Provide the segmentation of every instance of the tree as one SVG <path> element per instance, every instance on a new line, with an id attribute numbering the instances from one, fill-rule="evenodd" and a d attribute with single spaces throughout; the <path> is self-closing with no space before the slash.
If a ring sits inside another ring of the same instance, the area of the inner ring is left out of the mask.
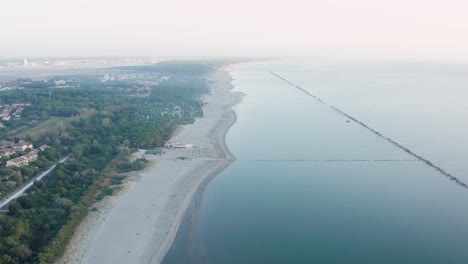
<path id="1" fill-rule="evenodd" d="M 18 171 L 14 173 L 13 179 L 16 183 L 17 186 L 20 186 L 23 182 L 23 177 L 21 173 L 21 171 Z"/>
<path id="2" fill-rule="evenodd" d="M 8 208 L 9 211 L 9 215 L 15 215 L 19 213 L 22 209 L 21 205 L 19 203 L 15 202 L 14 202 L 10 204 Z"/>
<path id="3" fill-rule="evenodd" d="M 2 259 L 1 257 L 1 261 L 0 263 L 4 263 L 7 264 L 11 263 L 12 259 L 12 257 L 11 256 L 7 254 L 3 254 Z"/>
<path id="4" fill-rule="evenodd" d="M 31 255 L 31 250 L 27 247 L 25 245 L 21 245 L 16 247 L 11 250 L 13 258 L 18 259 L 19 261 L 19 263 L 24 263 Z"/>

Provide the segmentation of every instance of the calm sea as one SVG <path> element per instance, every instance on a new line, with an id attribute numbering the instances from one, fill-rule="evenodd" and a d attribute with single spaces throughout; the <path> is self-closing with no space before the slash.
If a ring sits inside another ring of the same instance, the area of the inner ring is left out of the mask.
<path id="1" fill-rule="evenodd" d="M 398 147 L 331 108 L 333 106 L 429 161 L 463 182 L 468 183 L 468 65 L 397 62 L 361 62 L 320 60 L 241 64 L 230 68 L 236 90 L 246 93 L 244 101 L 235 108 L 239 120 L 227 134 L 227 143 L 238 160 L 211 181 L 187 215 L 174 244 L 165 260 L 164 264 L 185 263 L 408 263 L 468 263 L 468 190 Z M 322 100 L 324 104 L 275 76 L 270 70 Z"/>

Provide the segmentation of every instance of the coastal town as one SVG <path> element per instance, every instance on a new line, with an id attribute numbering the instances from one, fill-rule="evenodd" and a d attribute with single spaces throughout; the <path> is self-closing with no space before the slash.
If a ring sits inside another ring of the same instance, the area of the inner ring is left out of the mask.
<path id="1" fill-rule="evenodd" d="M 158 59 L 154 57 L 144 57 L 136 58 L 133 57 L 129 58 L 113 58 L 91 59 L 38 59 L 40 58 L 30 59 L 26 58 L 22 60 L 10 60 L 0 61 L 0 68 L 16 68 L 20 67 L 23 68 L 27 67 L 30 68 L 53 67 L 61 68 L 66 67 L 78 67 L 91 66 L 95 67 L 100 65 L 105 66 L 120 65 L 130 65 L 153 64 L 158 63 Z"/>
<path id="2" fill-rule="evenodd" d="M 114 72 L 109 70 L 101 69 L 94 72 L 79 74 L 76 72 L 71 72 L 67 75 L 49 76 L 43 76 L 32 78 L 15 78 L 12 76 L 6 76 L 0 79 L 0 91 L 6 91 L 32 89 L 58 89 L 77 88 L 90 86 L 108 88 L 113 87 L 117 84 L 119 84 L 119 89 L 141 93 L 149 93 L 152 87 L 159 84 L 162 81 L 167 81 L 170 77 L 164 75 L 152 73 L 144 73 L 146 72 L 137 73 L 121 71 Z M 12 110 L 18 106 L 25 106 L 23 105 L 11 105 Z"/>

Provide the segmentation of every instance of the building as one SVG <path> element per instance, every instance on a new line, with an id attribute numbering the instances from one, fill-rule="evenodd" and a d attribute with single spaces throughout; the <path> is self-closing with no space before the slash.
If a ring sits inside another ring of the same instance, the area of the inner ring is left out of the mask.
<path id="1" fill-rule="evenodd" d="M 41 146 L 38 148 L 42 151 L 43 151 L 48 148 L 50 148 L 50 146 L 49 146 L 45 144 Z"/>
<path id="2" fill-rule="evenodd" d="M 23 156 L 7 161 L 6 165 L 7 169 L 8 167 L 12 167 L 17 166 L 17 167 L 24 166 L 29 164 L 29 160 Z"/>
<path id="3" fill-rule="evenodd" d="M 15 143 L 11 141 L 9 141 L 1 140 L 0 143 L 0 149 L 7 149 L 12 147 Z"/>
<path id="4" fill-rule="evenodd" d="M 27 154 L 10 160 L 6 162 L 6 167 L 21 166 L 29 165 L 29 163 L 38 159 L 38 150 L 33 150 Z"/>
<path id="5" fill-rule="evenodd" d="M 0 157 L 8 157 L 13 154 L 17 152 L 16 151 L 12 149 L 3 149 L 5 150 L 0 150 Z"/>
<path id="6" fill-rule="evenodd" d="M 20 141 L 12 146 L 13 149 L 19 151 L 24 151 L 29 148 L 30 149 L 34 148 L 33 147 L 33 144 L 31 143 L 26 142 L 22 140 L 20 140 Z"/>
<path id="7" fill-rule="evenodd" d="M 57 86 L 62 86 L 66 84 L 66 80 L 57 80 L 53 82 L 55 83 L 54 84 Z"/>
<path id="8" fill-rule="evenodd" d="M 194 147 L 194 145 L 192 144 L 188 144 L 177 142 L 169 142 L 165 144 L 166 149 L 167 148 L 184 149 L 189 149 Z"/>

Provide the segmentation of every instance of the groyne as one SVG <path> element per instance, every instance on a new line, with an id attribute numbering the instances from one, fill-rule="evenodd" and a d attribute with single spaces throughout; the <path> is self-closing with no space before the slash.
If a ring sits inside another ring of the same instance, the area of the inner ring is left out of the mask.
<path id="1" fill-rule="evenodd" d="M 367 130 L 376 135 L 380 138 L 388 142 L 402 150 L 408 154 L 414 157 L 428 166 L 435 170 L 460 186 L 468 190 L 468 186 L 462 181 L 455 176 L 448 172 L 444 169 L 434 164 L 434 163 L 411 150 L 392 139 L 384 135 L 380 132 L 374 129 L 368 125 L 347 113 L 332 105 L 326 102 L 317 96 L 311 93 L 302 87 L 295 84 L 278 74 L 272 71 L 268 71 L 273 75 L 291 86 L 299 90 L 309 96 L 313 98 L 320 103 L 327 106 L 339 114 L 358 124 Z"/>

